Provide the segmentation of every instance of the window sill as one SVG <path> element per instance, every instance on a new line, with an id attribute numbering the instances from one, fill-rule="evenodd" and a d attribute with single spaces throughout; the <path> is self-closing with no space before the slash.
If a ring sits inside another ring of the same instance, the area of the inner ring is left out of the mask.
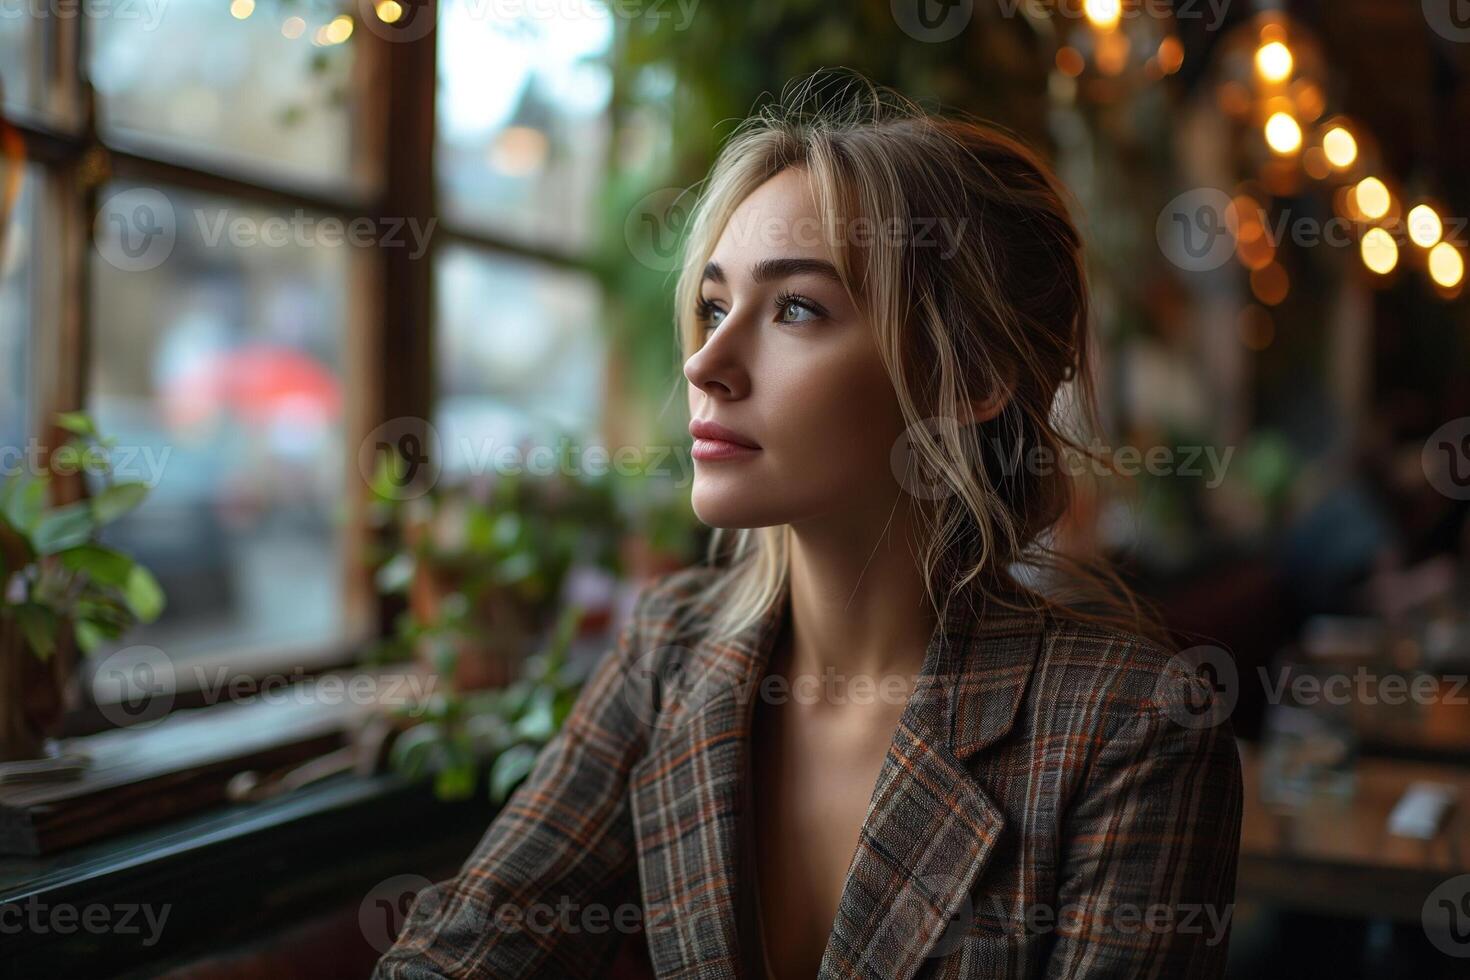
<path id="1" fill-rule="evenodd" d="M 343 774 L 266 802 L 229 805 L 50 856 L 0 859 L 0 912 L 4 913 L 8 964 L 21 976 L 98 975 L 102 963 L 115 974 L 153 975 L 167 967 L 245 943 L 332 907 L 363 902 L 375 886 L 402 873 L 443 877 L 465 859 L 495 814 L 484 795 L 450 804 L 435 799 L 429 786 L 389 774 L 366 777 Z"/>

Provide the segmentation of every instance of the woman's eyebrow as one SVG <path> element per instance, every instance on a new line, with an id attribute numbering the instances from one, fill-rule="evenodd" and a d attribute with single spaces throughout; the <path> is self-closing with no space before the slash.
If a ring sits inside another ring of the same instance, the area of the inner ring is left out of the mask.
<path id="1" fill-rule="evenodd" d="M 830 280 L 840 285 L 843 281 L 833 264 L 824 260 L 797 258 L 762 259 L 751 267 L 752 280 L 758 284 L 782 279 L 801 274 L 814 274 Z M 725 271 L 718 263 L 711 261 L 706 265 L 701 281 L 710 281 L 722 285 L 726 283 Z"/>

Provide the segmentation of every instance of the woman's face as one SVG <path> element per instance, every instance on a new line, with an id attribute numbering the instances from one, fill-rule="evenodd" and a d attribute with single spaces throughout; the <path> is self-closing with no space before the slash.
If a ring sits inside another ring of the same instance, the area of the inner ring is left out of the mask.
<path id="1" fill-rule="evenodd" d="M 699 318 L 705 344 L 685 362 L 694 445 L 693 507 L 701 521 L 715 527 L 748 528 L 831 518 L 861 526 L 875 516 L 881 522 L 894 505 L 899 486 L 889 466 L 890 451 L 905 428 L 898 402 L 876 347 L 874 332 L 849 299 L 837 276 L 833 256 L 803 171 L 792 168 L 777 174 L 750 194 L 731 217 L 703 274 Z M 703 432 L 702 422 L 725 427 L 726 433 Z M 744 446 L 704 436 L 722 434 Z"/>

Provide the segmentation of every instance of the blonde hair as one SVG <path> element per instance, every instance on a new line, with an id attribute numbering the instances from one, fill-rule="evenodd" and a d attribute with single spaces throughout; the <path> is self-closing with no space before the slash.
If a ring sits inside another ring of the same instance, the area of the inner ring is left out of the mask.
<path id="1" fill-rule="evenodd" d="M 906 423 L 910 458 L 942 492 L 921 495 L 921 567 L 930 600 L 942 618 L 950 598 L 972 585 L 989 601 L 1008 608 L 1052 609 L 1163 639 L 1160 625 L 1104 561 L 1062 555 L 1045 540 L 1074 502 L 1075 478 L 1059 466 L 1043 474 L 1018 463 L 1029 452 L 1058 462 L 1069 452 L 1109 465 L 1062 428 L 1053 407 L 1063 382 L 1072 382 L 1071 401 L 1084 426 L 1099 429 L 1095 386 L 1089 370 L 1091 339 L 1082 240 L 1069 215 L 1061 185 L 1036 155 L 1016 139 L 980 121 L 931 115 L 897 93 L 846 71 L 823 71 L 789 86 L 781 98 L 743 121 L 723 147 L 692 208 L 676 291 L 676 321 L 683 358 L 698 350 L 704 336 L 696 315 L 702 272 L 737 205 L 762 183 L 790 167 L 805 170 L 843 284 L 872 327 Z M 729 567 L 710 586 L 718 612 L 707 627 L 718 636 L 738 632 L 765 614 L 786 588 L 790 527 L 715 530 L 706 561 Z M 1000 415 L 982 424 L 960 424 L 961 406 L 1002 388 L 1011 392 Z M 1030 566 L 1040 578 L 1055 576 L 1050 590 L 1022 584 L 1010 573 L 1013 565 Z M 846 230 L 864 219 L 868 228 L 920 230 L 918 234 L 874 234 L 859 242 Z"/>

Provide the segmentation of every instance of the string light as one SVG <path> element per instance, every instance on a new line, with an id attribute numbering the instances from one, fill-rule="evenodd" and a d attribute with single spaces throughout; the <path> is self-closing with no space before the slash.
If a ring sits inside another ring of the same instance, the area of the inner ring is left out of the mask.
<path id="1" fill-rule="evenodd" d="M 294 39 L 300 37 L 305 29 L 305 23 L 304 19 L 298 16 L 290 16 L 282 24 L 281 32 L 287 39 Z"/>
<path id="2" fill-rule="evenodd" d="M 1440 241 L 1443 233 L 1443 223 L 1433 208 L 1425 204 L 1420 204 L 1409 212 L 1407 220 L 1409 237 L 1418 246 L 1428 249 Z"/>
<path id="3" fill-rule="evenodd" d="M 1121 0 L 1084 0 L 1083 9 L 1085 15 L 1095 28 L 1105 30 L 1110 30 L 1117 26 L 1121 18 Z"/>
<path id="4" fill-rule="evenodd" d="M 1257 71 L 1267 82 L 1279 84 L 1290 77 L 1294 67 L 1295 60 L 1289 48 L 1280 41 L 1272 41 L 1261 46 L 1257 51 L 1255 61 Z"/>
<path id="5" fill-rule="evenodd" d="M 1364 235 L 1360 244 L 1362 260 L 1367 268 L 1380 275 L 1388 275 L 1398 264 L 1398 247 L 1392 236 L 1382 228 L 1372 228 Z"/>
<path id="6" fill-rule="evenodd" d="M 254 0 L 232 0 L 229 9 L 232 16 L 238 20 L 244 20 L 250 17 L 255 8 L 255 4 Z"/>
<path id="7" fill-rule="evenodd" d="M 1330 164 L 1339 170 L 1348 168 L 1357 160 L 1358 154 L 1357 140 L 1348 130 L 1340 126 L 1334 126 L 1323 136 L 1323 149 Z"/>
<path id="8" fill-rule="evenodd" d="M 380 21 L 386 24 L 396 23 L 403 16 L 403 7 L 395 0 L 378 0 L 375 6 L 375 12 Z"/>
<path id="9" fill-rule="evenodd" d="M 1265 139 L 1272 150 L 1279 155 L 1289 155 L 1298 151 L 1302 143 L 1302 132 L 1300 126 L 1294 118 L 1285 112 L 1276 112 L 1267 121 L 1265 128 Z"/>
<path id="10" fill-rule="evenodd" d="M 1446 241 L 1441 241 L 1430 250 L 1428 258 L 1428 267 L 1430 275 L 1436 284 L 1447 289 L 1454 289 L 1463 282 L 1465 266 L 1463 258 L 1455 247 Z"/>
<path id="11" fill-rule="evenodd" d="M 1377 220 L 1386 215 L 1391 208 L 1392 198 L 1386 186 L 1378 177 L 1367 177 L 1357 184 L 1354 191 L 1357 206 L 1363 216 L 1371 220 Z"/>

